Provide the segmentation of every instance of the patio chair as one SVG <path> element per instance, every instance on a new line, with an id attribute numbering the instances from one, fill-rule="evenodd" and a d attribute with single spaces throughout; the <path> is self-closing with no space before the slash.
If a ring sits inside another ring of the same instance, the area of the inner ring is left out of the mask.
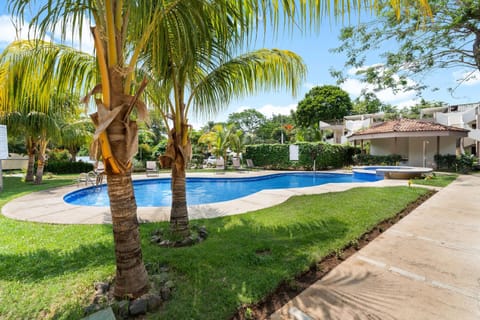
<path id="1" fill-rule="evenodd" d="M 85 184 L 83 185 L 88 186 L 90 183 L 92 186 L 96 184 L 97 175 L 96 175 L 94 171 L 90 171 L 87 173 L 80 173 L 78 177 L 77 178 L 77 186 L 78 188 L 81 184 Z"/>
<path id="2" fill-rule="evenodd" d="M 225 162 L 223 158 L 218 158 L 216 161 L 216 173 L 224 173 L 225 171 Z"/>
<path id="3" fill-rule="evenodd" d="M 156 161 L 147 161 L 146 164 L 146 173 L 147 177 L 150 176 L 158 176 L 159 174 L 159 170 Z"/>
<path id="4" fill-rule="evenodd" d="M 247 167 L 250 170 L 254 170 L 259 168 L 256 167 L 255 166 L 252 159 L 246 159 Z"/>
<path id="5" fill-rule="evenodd" d="M 103 183 L 104 174 L 104 170 L 105 170 L 103 161 L 98 161 L 95 169 L 94 170 L 95 176 L 96 174 L 95 185 L 99 185 Z"/>
<path id="6" fill-rule="evenodd" d="M 232 161 L 232 165 L 234 169 L 241 172 L 245 170 L 241 167 L 241 163 L 239 158 L 233 158 Z"/>

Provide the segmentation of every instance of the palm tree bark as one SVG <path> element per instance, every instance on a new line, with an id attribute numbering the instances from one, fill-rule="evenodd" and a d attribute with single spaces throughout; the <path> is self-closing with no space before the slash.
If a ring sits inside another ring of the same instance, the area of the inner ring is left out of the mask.
<path id="1" fill-rule="evenodd" d="M 172 201 L 170 217 L 170 230 L 175 234 L 184 237 L 188 236 L 190 232 L 189 229 L 189 223 L 187 203 L 186 192 L 186 161 L 179 149 L 176 148 L 174 163 L 172 167 L 172 178 L 171 182 L 172 196 Z"/>
<path id="2" fill-rule="evenodd" d="M 34 174 L 35 154 L 35 144 L 32 140 L 31 138 L 27 138 L 27 142 L 26 143 L 27 147 L 28 159 L 27 171 L 25 179 L 26 182 L 33 182 L 34 180 Z"/>
<path id="3" fill-rule="evenodd" d="M 37 168 L 35 178 L 35 184 L 41 184 L 43 180 L 43 176 L 45 161 L 45 154 L 41 153 L 39 153 L 37 161 Z"/>
<path id="4" fill-rule="evenodd" d="M 38 150 L 37 168 L 36 173 L 35 180 L 35 184 L 41 184 L 43 180 L 43 175 L 45 163 L 45 154 L 48 143 L 48 140 L 42 139 L 40 139 Z"/>
<path id="5" fill-rule="evenodd" d="M 108 188 L 108 192 L 110 199 L 110 205 L 114 239 L 116 263 L 116 276 L 114 292 L 115 296 L 121 298 L 128 296 L 135 298 L 142 295 L 148 291 L 148 276 L 142 260 L 142 255 L 138 220 L 136 212 L 137 210 L 131 175 L 129 172 L 125 174 L 107 175 Z"/>

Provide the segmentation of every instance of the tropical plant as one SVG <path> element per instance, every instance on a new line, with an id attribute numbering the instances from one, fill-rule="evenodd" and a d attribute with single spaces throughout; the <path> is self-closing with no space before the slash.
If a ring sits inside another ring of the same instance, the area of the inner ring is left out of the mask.
<path id="1" fill-rule="evenodd" d="M 70 160 L 75 163 L 77 155 L 81 148 L 86 146 L 90 146 L 93 138 L 93 126 L 89 118 L 78 117 L 80 118 L 69 119 L 64 123 L 60 126 L 61 133 L 62 131 L 60 140 L 58 144 L 62 146 L 69 151 L 71 157 Z"/>
<path id="2" fill-rule="evenodd" d="M 158 86 L 151 86 L 147 89 L 151 100 L 164 114 L 165 123 L 169 131 L 169 140 L 166 152 L 161 158 L 162 167 L 172 168 L 172 206 L 170 216 L 170 227 L 172 233 L 185 237 L 190 234 L 186 194 L 186 168 L 192 154 L 192 148 L 189 137 L 190 128 L 188 124 L 189 113 L 200 115 L 213 113 L 227 105 L 232 98 L 271 88 L 291 88 L 293 94 L 305 75 L 305 67 L 300 57 L 289 51 L 263 49 L 232 57 L 228 49 L 235 44 L 236 39 L 232 37 L 224 40 L 228 46 L 223 48 L 221 43 L 214 42 L 214 52 L 206 55 L 211 49 L 200 43 L 193 54 L 197 55 L 195 59 L 181 55 L 182 49 L 175 47 L 176 43 L 172 42 L 170 46 L 172 50 L 171 64 L 183 68 L 172 68 L 168 79 L 160 82 L 152 69 L 152 78 Z M 230 139 L 240 139 L 237 135 L 233 135 L 233 125 L 224 130 L 215 125 L 214 130 L 216 136 L 212 152 L 226 158 L 227 149 L 230 145 Z M 235 145 L 238 149 L 242 147 L 239 140 Z M 215 30 L 214 36 L 221 31 Z M 238 29 L 236 25 L 230 28 Z M 187 63 L 192 63 L 189 69 Z M 171 125 L 167 119 L 172 119 Z M 214 30 L 215 26 L 209 28 Z"/>
<path id="3" fill-rule="evenodd" d="M 218 124 L 214 126 L 213 130 L 209 132 L 202 135 L 199 139 L 199 143 L 207 144 L 209 151 L 216 156 L 227 160 L 227 155 L 229 149 L 237 154 L 242 152 L 243 147 L 242 138 L 243 132 L 239 129 L 233 124 L 228 125 Z"/>
<path id="4" fill-rule="evenodd" d="M 59 137 L 58 121 L 72 111 L 67 96 L 75 92 L 78 88 L 78 83 L 82 81 L 89 81 L 94 64 L 91 56 L 61 45 L 32 40 L 30 41 L 16 41 L 9 45 L 2 53 L 0 57 L 0 64 L 4 67 L 6 77 L 3 88 L 0 110 L 2 118 L 9 127 L 10 132 L 24 136 L 27 153 L 29 157 L 26 179 L 27 182 L 33 181 L 35 176 L 35 183 L 40 184 L 42 180 L 46 149 L 50 139 Z M 58 75 L 62 73 L 69 73 L 73 69 L 86 74 L 81 76 L 74 74 L 63 79 L 64 83 L 59 83 Z M 38 158 L 36 176 L 34 172 L 34 164 L 36 154 Z"/>
<path id="5" fill-rule="evenodd" d="M 64 40 L 68 30 L 80 30 L 89 17 L 93 18 L 95 26 L 91 28 L 94 40 L 101 84 L 91 91 L 96 97 L 97 112 L 92 118 L 97 128 L 95 138 L 99 143 L 106 170 L 114 237 L 117 272 L 114 295 L 118 297 L 137 297 L 145 293 L 148 287 L 147 275 L 142 259 L 136 206 L 131 175 L 132 158 L 136 150 L 137 125 L 131 114 L 136 107 L 140 120 L 146 111 L 140 98 L 147 82 L 135 83 L 134 72 L 143 53 L 148 52 L 150 60 L 149 70 L 155 70 L 158 82 L 168 79 L 185 80 L 174 77 L 179 69 L 185 67 L 192 71 L 192 59 L 198 58 L 196 48 L 208 49 L 202 57 L 209 59 L 213 56 L 214 46 L 207 45 L 212 37 L 212 30 L 221 31 L 217 40 L 219 44 L 227 44 L 222 40 L 239 35 L 252 36 L 261 23 L 278 25 L 280 20 L 279 13 L 283 12 L 286 25 L 295 25 L 294 17 L 300 16 L 298 23 L 302 25 L 317 26 L 322 16 L 331 10 L 330 2 L 309 1 L 298 3 L 294 0 L 276 0 L 259 2 L 255 0 L 240 1 L 220 0 L 209 2 L 198 0 L 181 1 L 121 0 L 45 0 L 32 18 L 32 28 L 42 37 L 49 31 L 60 30 Z M 175 108 L 180 108 L 181 112 L 173 117 L 174 126 L 170 132 L 171 139 L 180 148 L 176 150 L 185 160 L 184 147 L 188 146 L 187 123 L 181 121 L 185 105 L 181 104 L 184 92 L 174 90 Z M 35 5 L 36 0 L 10 0 L 10 8 L 14 14 L 22 16 Z M 335 2 L 333 6 L 334 14 L 343 14 L 352 8 L 362 6 L 363 2 Z M 177 41 L 177 46 L 171 48 L 168 39 Z M 48 109 L 48 102 L 42 98 L 42 106 Z M 391 1 L 397 7 L 404 1 Z M 198 109 L 208 104 L 199 102 Z M 209 95 L 215 102 L 219 96 Z M 72 83 L 58 82 L 66 87 Z M 180 171 L 185 161 L 180 159 Z M 227 28 L 230 24 L 238 28 Z M 212 93 L 219 92 L 210 87 Z M 171 53 L 177 53 L 174 60 Z M 223 50 L 227 46 L 218 46 Z M 70 71 L 70 75 L 77 72 Z"/>

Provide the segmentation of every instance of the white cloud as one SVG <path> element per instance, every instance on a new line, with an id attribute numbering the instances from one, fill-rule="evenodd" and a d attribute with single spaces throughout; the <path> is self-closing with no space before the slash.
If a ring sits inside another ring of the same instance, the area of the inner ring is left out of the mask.
<path id="1" fill-rule="evenodd" d="M 417 101 L 417 98 L 415 92 L 409 91 L 403 91 L 395 92 L 391 89 L 376 90 L 374 85 L 363 82 L 358 79 L 354 77 L 357 72 L 369 67 L 374 67 L 382 69 L 384 67 L 379 64 L 368 66 L 362 69 L 358 69 L 352 68 L 347 72 L 351 77 L 346 80 L 341 86 L 341 88 L 350 94 L 354 98 L 358 97 L 364 92 L 370 92 L 375 94 L 382 102 L 394 105 L 395 106 L 402 107 L 414 105 Z M 416 83 L 411 79 L 407 79 L 408 86 L 412 86 Z"/>
<path id="2" fill-rule="evenodd" d="M 304 86 L 308 91 L 317 86 L 318 86 L 318 84 L 310 83 L 311 82 L 306 82 L 306 84 L 305 82 L 303 86 Z"/>
<path id="3" fill-rule="evenodd" d="M 15 27 L 11 17 L 7 15 L 0 15 L 0 47 L 4 47 L 19 38 L 22 39 L 28 39 L 28 26 L 23 26 L 23 28 L 19 28 L 18 33 Z"/>
<path id="4" fill-rule="evenodd" d="M 473 86 L 479 84 L 480 84 L 480 71 L 478 70 L 473 70 L 467 71 L 461 70 L 463 71 L 457 71 L 453 72 L 453 75 L 455 82 L 462 84 L 460 85 Z"/>
<path id="5" fill-rule="evenodd" d="M 291 111 L 291 110 L 295 110 L 297 108 L 297 104 L 291 104 L 284 106 L 276 106 L 269 104 L 268 104 L 256 109 L 270 119 L 273 115 L 280 115 L 278 114 L 285 115 L 290 115 Z"/>
<path id="6" fill-rule="evenodd" d="M 9 15 L 0 15 L 0 48 L 4 48 L 12 42 L 16 40 L 27 40 L 33 38 L 33 33 L 29 33 L 29 28 L 28 23 L 23 25 L 17 24 Z M 82 26 L 82 39 L 80 40 L 78 29 L 73 29 L 71 25 L 67 29 L 63 43 L 90 54 L 93 54 L 94 45 L 90 30 L 88 20 L 87 23 Z M 57 42 L 61 42 L 61 33 L 57 29 L 53 34 L 53 40 Z M 52 36 L 46 36 L 46 41 L 52 41 Z"/>
<path id="7" fill-rule="evenodd" d="M 75 26 L 75 29 L 71 24 L 66 26 L 65 39 L 62 41 L 62 36 L 61 31 L 59 27 L 54 30 L 53 37 L 57 42 L 62 42 L 79 50 L 90 54 L 94 54 L 94 44 L 90 29 L 91 22 L 85 17 L 81 30 L 81 34 L 79 27 Z"/>

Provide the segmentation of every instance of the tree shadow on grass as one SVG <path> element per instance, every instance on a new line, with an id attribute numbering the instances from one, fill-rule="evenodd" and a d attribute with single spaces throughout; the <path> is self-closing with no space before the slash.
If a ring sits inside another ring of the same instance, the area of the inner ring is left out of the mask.
<path id="1" fill-rule="evenodd" d="M 253 219 L 237 216 L 208 220 L 191 221 L 196 224 L 205 224 L 210 233 L 209 238 L 203 243 L 189 248 L 173 249 L 161 249 L 146 245 L 145 256 L 146 261 L 156 257 L 174 269 L 182 279 L 178 294 L 190 296 L 195 292 L 202 293 L 189 300 L 173 298 L 167 305 L 162 315 L 166 318 L 223 319 L 230 317 L 240 305 L 258 301 L 269 294 L 283 281 L 287 281 L 310 267 L 320 255 L 327 254 L 342 243 L 342 239 L 348 237 L 349 229 L 345 223 L 334 217 L 326 217 L 314 221 L 291 223 L 287 225 L 261 225 Z M 150 225 L 147 229 L 154 228 Z"/>
<path id="2" fill-rule="evenodd" d="M 0 253 L 0 279 L 10 281 L 33 282 L 59 276 L 70 273 L 76 273 L 88 268 L 106 265 L 114 262 L 114 256 L 113 243 L 106 241 L 87 245 L 80 245 L 76 249 L 67 251 L 58 249 L 53 250 L 41 249 L 24 254 L 6 254 Z"/>

